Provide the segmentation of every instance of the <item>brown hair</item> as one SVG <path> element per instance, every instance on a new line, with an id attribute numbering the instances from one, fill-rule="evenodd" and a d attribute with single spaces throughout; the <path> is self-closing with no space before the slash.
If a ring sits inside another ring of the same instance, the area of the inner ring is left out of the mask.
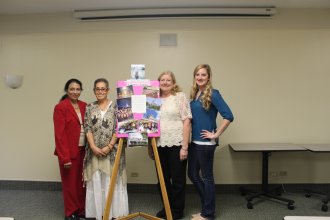
<path id="1" fill-rule="evenodd" d="M 99 78 L 95 80 L 94 83 L 94 91 L 96 87 L 96 83 L 97 84 L 101 82 L 105 83 L 106 84 L 106 88 L 109 89 L 109 83 L 107 79 L 103 78 Z"/>
<path id="2" fill-rule="evenodd" d="M 198 64 L 194 70 L 193 75 L 193 84 L 190 95 L 190 99 L 192 100 L 196 99 L 196 96 L 199 89 L 197 85 L 195 80 L 195 76 L 200 69 L 206 69 L 209 79 L 203 92 L 203 94 L 200 98 L 202 105 L 205 110 L 207 110 L 210 108 L 211 102 L 212 89 L 213 89 L 211 82 L 211 73 L 212 75 L 211 67 L 207 64 Z"/>

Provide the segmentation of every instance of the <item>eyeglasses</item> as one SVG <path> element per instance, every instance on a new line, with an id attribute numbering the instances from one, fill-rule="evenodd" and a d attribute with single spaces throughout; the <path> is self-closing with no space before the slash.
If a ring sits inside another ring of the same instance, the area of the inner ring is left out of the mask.
<path id="1" fill-rule="evenodd" d="M 94 91 L 97 92 L 105 92 L 109 89 L 107 88 L 94 88 Z"/>

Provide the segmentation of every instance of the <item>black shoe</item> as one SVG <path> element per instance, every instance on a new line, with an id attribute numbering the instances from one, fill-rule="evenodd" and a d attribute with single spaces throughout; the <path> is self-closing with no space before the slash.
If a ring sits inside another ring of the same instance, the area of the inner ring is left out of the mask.
<path id="1" fill-rule="evenodd" d="M 164 208 L 162 209 L 161 210 L 157 212 L 156 217 L 161 218 L 165 218 L 166 216 L 166 212 Z"/>
<path id="2" fill-rule="evenodd" d="M 173 220 L 175 220 L 182 219 L 183 218 L 183 214 L 172 213 L 172 216 Z"/>
<path id="3" fill-rule="evenodd" d="M 68 220 L 80 220 L 80 218 L 75 214 L 71 214 L 73 215 L 67 216 L 63 219 Z"/>

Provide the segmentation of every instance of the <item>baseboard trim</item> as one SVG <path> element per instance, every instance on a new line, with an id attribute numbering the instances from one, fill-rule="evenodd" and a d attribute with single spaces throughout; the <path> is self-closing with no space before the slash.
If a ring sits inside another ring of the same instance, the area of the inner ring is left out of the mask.
<path id="1" fill-rule="evenodd" d="M 0 180 L 0 190 L 30 190 L 53 191 L 62 191 L 61 182 L 43 181 L 26 181 L 4 180 Z M 283 190 L 293 192 L 298 192 L 302 191 L 307 188 L 312 190 L 316 190 L 330 192 L 330 184 L 319 183 L 313 184 L 307 184 L 303 183 L 299 184 L 295 183 L 296 184 L 282 184 Z M 261 188 L 261 184 L 216 184 L 216 193 L 235 193 L 239 191 L 242 187 L 257 191 Z M 128 183 L 128 191 L 136 193 L 158 193 L 157 185 L 155 184 Z M 191 192 L 195 192 L 195 187 L 191 184 L 187 184 L 186 189 L 187 193 Z M 275 186 L 282 185 L 280 184 L 270 184 L 270 187 Z"/>
<path id="2" fill-rule="evenodd" d="M 32 190 L 51 191 L 61 191 L 62 187 L 61 186 L 61 182 L 41 181 L 26 181 L 6 180 L 0 180 L 0 189 L 3 190 Z"/>

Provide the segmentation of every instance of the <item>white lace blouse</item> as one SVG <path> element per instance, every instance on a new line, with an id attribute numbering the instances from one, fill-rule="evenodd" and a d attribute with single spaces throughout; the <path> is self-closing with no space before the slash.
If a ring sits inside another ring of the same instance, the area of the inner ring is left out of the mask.
<path id="1" fill-rule="evenodd" d="M 161 112 L 160 117 L 160 130 L 161 134 L 157 141 L 157 147 L 163 147 L 167 146 L 169 147 L 174 146 L 178 146 L 182 145 L 183 137 L 183 121 L 188 118 L 192 118 L 191 110 L 190 107 L 189 102 L 186 96 L 183 92 L 179 92 L 175 95 L 171 95 L 168 97 L 162 99 L 162 103 L 160 111 Z"/>

